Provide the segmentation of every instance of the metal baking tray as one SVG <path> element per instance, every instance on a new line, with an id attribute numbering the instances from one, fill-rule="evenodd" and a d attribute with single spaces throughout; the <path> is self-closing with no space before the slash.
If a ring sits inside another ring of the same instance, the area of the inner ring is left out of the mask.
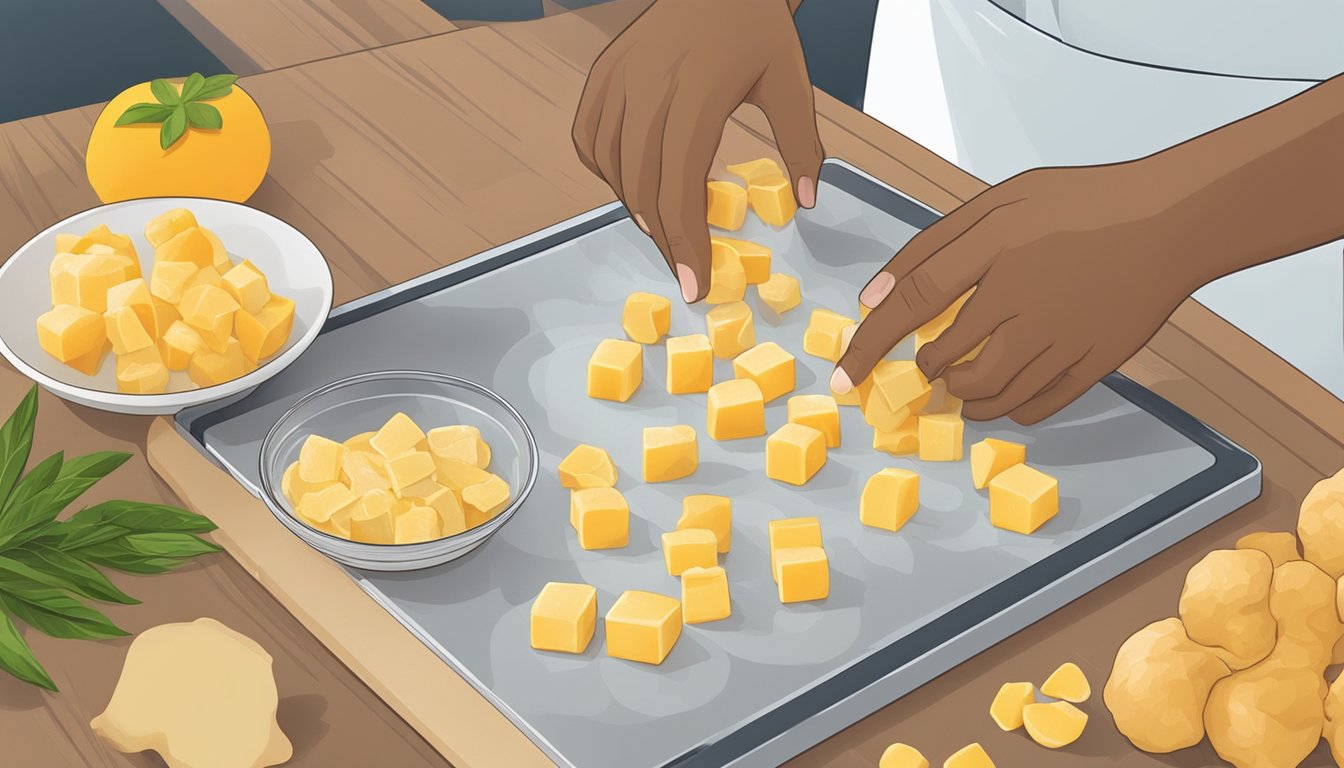
<path id="1" fill-rule="evenodd" d="M 1129 379 L 1114 374 L 1056 417 L 1029 429 L 1007 421 L 966 425 L 967 443 L 992 436 L 1028 443 L 1028 462 L 1059 478 L 1061 512 L 1033 536 L 1017 535 L 988 525 L 986 496 L 971 487 L 967 463 L 925 463 L 875 452 L 858 409 L 842 408 L 843 444 L 805 488 L 788 487 L 764 477 L 762 438 L 718 443 L 704 435 L 705 396 L 666 394 L 662 346 L 646 347 L 643 386 L 627 404 L 586 398 L 585 363 L 599 339 L 619 336 L 622 302 L 633 289 L 659 292 L 673 299 L 672 334 L 703 333 L 705 307 L 681 304 L 660 255 L 617 205 L 610 205 L 336 310 L 315 344 L 291 367 L 239 401 L 181 412 L 178 427 L 256 494 L 259 443 L 277 418 L 299 397 L 343 376 L 382 369 L 429 369 L 476 380 L 507 398 L 532 426 L 540 451 L 542 478 L 515 518 L 477 551 L 441 567 L 396 574 L 347 570 L 353 579 L 502 711 L 560 765 L 582 767 L 773 765 L 789 758 L 1258 496 L 1261 472 L 1256 458 Z M 603 613 L 626 588 L 680 594 L 663 566 L 658 537 L 675 526 L 684 494 L 721 493 L 734 498 L 733 548 L 724 558 L 735 612 L 728 620 L 688 627 L 661 667 L 607 658 L 601 626 L 585 655 L 534 652 L 528 644 L 528 607 L 543 583 L 553 580 L 594 584 Z M 740 235 L 773 247 L 776 270 L 796 274 L 803 285 L 804 305 L 777 317 L 749 290 L 759 341 L 773 340 L 798 354 L 797 392 L 825 392 L 831 364 L 801 353 L 801 337 L 811 311 L 821 306 L 854 315 L 856 290 L 917 231 L 938 215 L 843 162 L 826 162 L 817 206 L 776 231 L 753 219 Z M 584 551 L 568 527 L 568 494 L 554 478 L 558 461 L 579 441 L 609 449 L 632 509 L 630 544 L 622 550 Z M 830 597 L 817 603 L 780 605 L 768 568 L 767 520 L 818 514 L 832 569 Z M 921 474 L 921 511 L 897 534 L 866 528 L 858 523 L 857 498 L 866 478 L 884 466 L 911 467 Z M 642 426 L 693 424 L 700 434 L 701 467 L 684 481 L 647 485 L 639 481 Z M 767 406 L 768 430 L 785 423 L 785 397 Z M 717 361 L 716 379 L 731 377 L 730 363 Z"/>

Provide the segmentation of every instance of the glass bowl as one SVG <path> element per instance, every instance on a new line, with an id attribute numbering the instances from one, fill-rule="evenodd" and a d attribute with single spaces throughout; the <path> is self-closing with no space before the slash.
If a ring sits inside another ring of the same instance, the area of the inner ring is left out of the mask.
<path id="1" fill-rule="evenodd" d="M 264 499 L 276 518 L 303 541 L 340 563 L 359 568 L 383 571 L 407 571 L 434 566 L 456 559 L 478 547 L 512 518 L 533 489 L 539 464 L 536 442 L 524 419 L 507 401 L 485 387 L 461 378 L 427 371 L 399 370 L 359 374 L 331 383 L 300 398 L 273 426 L 261 446 L 260 473 Z M 507 507 L 492 519 L 462 533 L 427 542 L 403 544 L 374 544 L 351 541 L 311 528 L 298 519 L 280 489 L 283 472 L 298 456 L 302 444 L 312 433 L 340 441 L 362 432 L 375 430 L 400 410 L 426 430 L 443 425 L 462 424 L 476 426 L 493 451 L 489 470 L 508 482 L 513 495 Z"/>

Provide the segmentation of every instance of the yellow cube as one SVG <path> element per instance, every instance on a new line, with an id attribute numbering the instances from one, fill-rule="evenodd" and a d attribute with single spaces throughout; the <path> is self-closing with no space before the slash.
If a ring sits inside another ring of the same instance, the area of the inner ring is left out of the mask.
<path id="1" fill-rule="evenodd" d="M 670 575 L 678 576 L 691 567 L 708 568 L 717 565 L 717 543 L 713 532 L 706 529 L 688 528 L 663 533 L 661 539 L 665 564 Z"/>
<path id="2" fill-rule="evenodd" d="M 656 344 L 670 329 L 670 302 L 666 297 L 644 292 L 636 292 L 629 295 L 625 303 L 622 315 L 622 326 L 629 338 L 633 341 L 645 344 Z"/>
<path id="3" fill-rule="evenodd" d="M 884 468 L 872 476 L 865 485 L 860 498 L 860 522 L 865 525 L 894 532 L 900 530 L 917 511 L 919 504 L 919 476 L 912 471 L 896 468 Z"/>
<path id="4" fill-rule="evenodd" d="M 740 301 L 714 307 L 706 313 L 707 334 L 715 357 L 722 359 L 732 358 L 756 344 L 753 315 L 748 305 Z"/>
<path id="5" fill-rule="evenodd" d="M 170 371 L 183 371 L 187 370 L 192 356 L 205 346 L 199 334 L 187 324 L 179 320 L 173 323 L 162 336 L 158 344 L 162 359 Z"/>
<path id="6" fill-rule="evenodd" d="M 979 743 L 972 743 L 954 753 L 944 763 L 944 768 L 996 768 L 994 763 Z"/>
<path id="7" fill-rule="evenodd" d="M 151 273 L 149 286 L 152 295 L 172 304 L 180 303 L 189 280 L 199 269 L 191 262 L 165 262 L 161 261 L 155 263 Z"/>
<path id="8" fill-rule="evenodd" d="M 289 465 L 282 475 L 281 488 L 282 494 L 292 508 L 297 508 L 303 497 L 309 493 L 321 490 L 328 486 L 334 484 L 329 482 L 312 484 L 304 482 L 298 475 L 299 463 L 297 459 Z"/>
<path id="9" fill-rule="evenodd" d="M 66 233 L 58 233 L 55 237 L 55 247 L 54 249 L 56 254 L 67 253 L 77 253 L 74 249 L 75 245 L 79 242 L 80 236 L 76 234 Z"/>
<path id="10" fill-rule="evenodd" d="M 946 309 L 934 318 L 917 329 L 915 333 L 915 345 L 917 350 L 927 343 L 936 339 L 952 324 L 962 307 L 976 288 L 972 288 L 957 299 Z"/>
<path id="11" fill-rule="evenodd" d="M 107 293 L 107 314 L 123 308 L 129 308 L 133 310 L 145 331 L 156 338 L 157 322 L 154 301 L 143 278 L 135 278 L 111 287 Z"/>
<path id="12" fill-rule="evenodd" d="M 549 582 L 542 589 L 532 604 L 530 614 L 531 646 L 536 649 L 577 654 L 585 651 L 595 632 L 597 601 L 595 588 L 585 584 Z"/>
<path id="13" fill-rule="evenodd" d="M 160 340 L 171 325 L 181 320 L 181 316 L 175 306 L 157 297 L 151 296 L 151 316 L 149 322 L 145 327 L 152 337 Z"/>
<path id="14" fill-rule="evenodd" d="M 1012 731 L 1023 726 L 1022 714 L 1024 707 L 1035 702 L 1035 692 L 1033 684 L 1029 682 L 1010 682 L 1002 685 L 991 704 L 989 712 L 992 719 L 1003 731 Z"/>
<path id="15" fill-rule="evenodd" d="M 461 496 L 467 527 L 472 528 L 487 522 L 497 516 L 507 507 L 511 497 L 511 491 L 506 481 L 497 475 L 490 474 L 485 480 L 468 486 L 461 491 Z"/>
<path id="16" fill-rule="evenodd" d="M 736 251 L 721 240 L 714 238 L 711 242 L 711 286 L 704 299 L 706 304 L 723 304 L 743 301 L 747 283 L 745 269 Z"/>
<path id="17" fill-rule="evenodd" d="M 482 469 L 488 468 L 492 458 L 491 449 L 480 433 L 479 428 L 469 425 L 451 425 L 432 429 L 427 433 L 426 438 L 429 450 L 435 457 L 452 459 L 472 464 Z"/>
<path id="18" fill-rule="evenodd" d="M 824 435 L 818 429 L 795 423 L 788 423 L 769 436 L 766 443 L 766 475 L 773 479 L 796 485 L 803 485 L 812 478 L 827 461 L 827 452 Z"/>
<path id="19" fill-rule="evenodd" d="M 178 233 L 165 242 L 156 246 L 155 259 L 160 262 L 191 262 L 198 268 L 214 267 L 214 246 L 198 227 L 189 227 Z"/>
<path id="20" fill-rule="evenodd" d="M 623 495 L 614 488 L 600 487 L 576 490 L 571 493 L 571 523 L 576 531 L 579 545 L 586 550 L 617 548 L 627 546 L 629 531 L 629 506 Z"/>
<path id="21" fill-rule="evenodd" d="M 987 438 L 972 445 L 970 451 L 970 461 L 973 484 L 976 489 L 984 489 L 992 479 L 1008 468 L 1026 462 L 1026 448 L 1023 444 L 992 438 Z"/>
<path id="22" fill-rule="evenodd" d="M 707 397 L 707 432 L 713 440 L 729 440 L 765 435 L 764 397 L 759 386 L 751 379 L 735 379 L 716 384 L 709 389 Z"/>
<path id="23" fill-rule="evenodd" d="M 828 395 L 798 395 L 790 398 L 787 403 L 787 418 L 788 422 L 811 427 L 821 432 L 825 437 L 827 449 L 839 447 L 841 443 L 840 421 L 838 405 L 835 399 Z"/>
<path id="24" fill-rule="evenodd" d="M 226 249 L 220 238 L 212 231 L 201 226 L 200 230 L 202 233 L 211 244 L 213 253 L 213 266 L 221 275 L 231 269 L 233 265 Z"/>
<path id="25" fill-rule="evenodd" d="M 183 286 L 183 291 L 184 295 L 193 288 L 200 285 L 206 285 L 222 288 L 222 280 L 218 270 L 211 265 L 203 268 L 198 268 L 186 281 Z"/>
<path id="26" fill-rule="evenodd" d="M 896 432 L 911 418 L 911 410 L 907 407 L 891 408 L 885 398 L 873 391 L 866 395 L 860 390 L 860 400 L 865 422 L 880 432 Z"/>
<path id="27" fill-rule="evenodd" d="M 131 307 L 123 307 L 104 314 L 107 338 L 111 343 L 114 354 L 123 355 L 153 346 L 154 342 L 142 325 L 139 317 Z"/>
<path id="28" fill-rule="evenodd" d="M 436 457 L 430 454 L 435 465 L 435 481 L 456 491 L 460 494 L 468 487 L 488 481 L 492 474 L 469 463 Z"/>
<path id="29" fill-rule="evenodd" d="M 38 317 L 36 324 L 38 338 L 41 348 L 61 362 L 68 363 L 101 348 L 106 342 L 106 326 L 102 317 L 94 311 L 76 305 L 58 305 Z"/>
<path id="30" fill-rule="evenodd" d="M 874 430 L 873 448 L 895 456 L 914 454 L 919 452 L 919 445 L 918 416 L 911 416 L 894 431 Z"/>
<path id="31" fill-rule="evenodd" d="M 111 255 L 100 253 L 89 253 L 63 259 L 59 257 L 52 263 L 55 270 L 51 277 L 51 289 L 53 305 L 69 304 L 76 305 L 100 314 L 107 310 L 107 294 L 110 289 L 126 280 L 126 273 L 123 261 Z"/>
<path id="32" fill-rule="evenodd" d="M 726 166 L 727 172 L 743 180 L 745 184 L 750 184 L 758 180 L 783 175 L 781 168 L 772 158 L 760 158 L 750 161 Z"/>
<path id="33" fill-rule="evenodd" d="M 242 345 L 244 353 L 254 361 L 262 360 L 280 351 L 288 340 L 292 330 L 295 313 L 295 303 L 290 299 L 272 294 L 270 298 L 258 313 L 253 314 L 240 309 L 234 316 L 234 332 Z"/>
<path id="34" fill-rule="evenodd" d="M 340 480 L 341 469 L 346 450 L 342 444 L 319 435 L 313 434 L 306 438 L 300 449 L 299 460 L 299 478 L 309 484 L 334 482 Z"/>
<path id="35" fill-rule="evenodd" d="M 426 435 L 412 419 L 403 412 L 398 412 L 388 419 L 369 440 L 370 447 L 387 459 L 394 458 L 416 449 L 426 439 Z"/>
<path id="36" fill-rule="evenodd" d="M 169 373 L 162 361 L 157 349 L 152 345 L 117 357 L 116 378 L 119 391 L 131 394 L 159 394 L 165 392 L 169 381 Z"/>
<path id="37" fill-rule="evenodd" d="M 1040 745 L 1052 749 L 1056 749 L 1069 745 L 1081 737 L 1088 720 L 1087 714 L 1068 701 L 1055 701 L 1057 702 L 1028 704 L 1023 711 L 1023 723 L 1030 737 Z"/>
<path id="38" fill-rule="evenodd" d="M 353 541 L 376 544 L 393 544 L 395 539 L 394 523 L 396 500 L 389 490 L 375 489 L 367 492 L 357 501 L 349 519 L 350 537 Z"/>
<path id="39" fill-rule="evenodd" d="M 764 222 L 775 227 L 782 227 L 792 220 L 797 210 L 797 205 L 789 179 L 781 175 L 759 178 L 752 181 L 747 191 L 751 207 Z"/>
<path id="40" fill-rule="evenodd" d="M 185 291 L 179 306 L 183 321 L 195 329 L 209 348 L 216 352 L 224 352 L 232 335 L 234 316 L 238 309 L 237 302 L 223 290 L 215 286 L 199 285 Z"/>
<path id="41" fill-rule="evenodd" d="M 146 224 L 144 232 L 146 239 L 156 248 L 164 244 L 180 233 L 190 228 L 197 227 L 197 221 L 190 210 L 183 208 L 177 208 L 165 212 L 153 218 Z"/>
<path id="42" fill-rule="evenodd" d="M 452 489 L 440 485 L 437 489 L 421 500 L 422 505 L 434 509 L 439 516 L 442 536 L 452 536 L 463 532 L 469 528 L 468 524 L 467 513 L 457 495 Z"/>
<path id="43" fill-rule="evenodd" d="M 97 374 L 111 348 L 110 343 L 105 340 L 98 347 L 84 354 L 65 362 L 66 365 L 86 375 L 92 376 Z"/>
<path id="44" fill-rule="evenodd" d="M 251 314 L 258 314 L 271 298 L 266 276 L 249 264 L 238 264 L 220 276 L 220 282 L 225 291 L 229 293 L 243 310 Z M 215 270 L 212 264 L 208 269 Z"/>
<path id="45" fill-rule="evenodd" d="M 651 427 L 643 429 L 643 478 L 646 483 L 669 481 L 688 477 L 698 468 L 698 443 L 694 428 L 685 424 L 667 427 Z"/>
<path id="46" fill-rule="evenodd" d="M 1056 669 L 1041 686 L 1042 695 L 1075 703 L 1085 702 L 1090 697 L 1091 691 L 1090 684 L 1080 667 L 1072 662 L 1066 662 Z"/>
<path id="47" fill-rule="evenodd" d="M 442 537 L 442 533 L 440 519 L 436 511 L 431 508 L 423 506 L 414 506 L 408 511 L 397 516 L 394 521 L 394 543 L 399 544 L 421 543 L 434 540 Z"/>
<path id="48" fill-rule="evenodd" d="M 921 413 L 926 414 L 943 413 L 961 416 L 963 401 L 948 392 L 945 380 L 938 378 L 930 382 L 930 394 L 921 407 Z"/>
<path id="49" fill-rule="evenodd" d="M 719 554 L 729 553 L 731 546 L 732 503 L 728 497 L 708 494 L 686 496 L 683 501 L 683 511 L 677 523 L 677 529 L 703 528 L 714 533 Z"/>
<path id="50" fill-rule="evenodd" d="M 919 459 L 926 461 L 959 461 L 963 458 L 964 440 L 964 422 L 960 417 L 952 414 L 919 415 Z"/>
<path id="51" fill-rule="evenodd" d="M 730 248 L 736 253 L 744 271 L 746 284 L 762 284 L 771 276 L 772 252 L 770 248 L 750 241 L 725 237 L 723 238 L 711 238 L 711 243 L 718 241 Z"/>
<path id="52" fill-rule="evenodd" d="M 681 572 L 682 604 L 684 622 L 688 624 L 704 623 L 728 618 L 731 614 L 731 602 L 726 572 L 722 567 L 715 565 L 707 567 L 690 567 Z"/>
<path id="53" fill-rule="evenodd" d="M 909 407 L 914 411 L 913 404 L 931 394 L 931 385 L 913 361 L 908 360 L 884 361 L 877 363 L 872 372 L 872 390 L 883 398 L 890 410 Z"/>
<path id="54" fill-rule="evenodd" d="M 915 748 L 902 743 L 895 743 L 888 746 L 880 758 L 878 768 L 929 768 L 929 764 L 926 758 Z"/>
<path id="55" fill-rule="evenodd" d="M 713 350 L 708 337 L 703 334 L 693 334 L 688 336 L 668 337 L 666 344 L 667 364 L 666 383 L 667 391 L 671 394 L 681 394 L 705 392 L 713 385 Z"/>
<path id="56" fill-rule="evenodd" d="M 70 246 L 69 250 L 76 253 L 87 253 L 99 246 L 116 251 L 123 251 L 134 254 L 134 246 L 128 235 L 112 233 L 109 227 L 105 224 L 99 224 L 86 232 L 82 237 L 78 237 Z"/>
<path id="57" fill-rule="evenodd" d="M 375 450 L 372 446 L 370 440 L 376 433 L 372 431 L 366 431 L 355 435 L 343 441 L 343 445 L 348 449 L 346 450 L 372 452 Z"/>
<path id="58" fill-rule="evenodd" d="M 296 511 L 300 517 L 311 523 L 324 523 L 343 513 L 351 512 L 358 499 L 349 489 L 337 482 L 302 496 Z"/>
<path id="59" fill-rule="evenodd" d="M 709 181 L 707 185 L 707 223 L 711 226 L 724 230 L 735 231 L 741 228 L 744 222 L 748 204 L 748 194 L 746 189 L 736 183 L 725 181 Z"/>
<path id="60" fill-rule="evenodd" d="M 193 354 L 189 362 L 187 371 L 191 380 L 199 387 L 208 387 L 238 378 L 250 372 L 253 367 L 244 354 L 237 340 L 229 338 L 223 352 L 217 352 L 206 345 Z"/>
<path id="61" fill-rule="evenodd" d="M 604 449 L 586 444 L 580 444 L 569 453 L 558 465 L 559 479 L 563 487 L 574 490 L 587 488 L 614 487 L 617 480 L 617 470 L 609 455 Z"/>
<path id="62" fill-rule="evenodd" d="M 615 339 L 604 339 L 598 346 L 589 360 L 587 372 L 587 393 L 589 397 L 624 402 L 632 396 L 642 382 L 642 347 L 638 343 Z"/>
<path id="63" fill-rule="evenodd" d="M 756 287 L 760 300 L 778 314 L 782 314 L 798 306 L 802 300 L 799 282 L 795 277 L 780 273 L 774 273 Z"/>
<path id="64" fill-rule="evenodd" d="M 996 527 L 1024 534 L 1032 533 L 1057 514 L 1059 505 L 1057 480 L 1025 464 L 1019 464 L 1005 470 L 989 482 L 990 521 Z"/>
<path id="65" fill-rule="evenodd" d="M 411 451 L 386 460 L 386 471 L 394 492 L 400 497 L 423 498 L 436 490 L 435 464 L 430 454 L 424 451 Z"/>
<path id="66" fill-rule="evenodd" d="M 795 357 L 773 342 L 764 342 L 753 347 L 734 358 L 733 364 L 735 376 L 740 379 L 749 379 L 755 382 L 761 390 L 764 401 L 768 402 L 792 391 L 795 387 Z"/>
<path id="67" fill-rule="evenodd" d="M 819 519 L 815 517 L 801 517 L 772 520 L 768 525 L 768 536 L 771 555 L 771 573 L 775 573 L 777 564 L 775 554 L 780 549 L 800 547 L 822 547 L 822 535 Z"/>
<path id="68" fill-rule="evenodd" d="M 825 309 L 818 309 L 813 311 L 804 334 L 803 348 L 805 352 L 831 362 L 836 362 L 840 359 L 842 348 L 842 332 L 846 327 L 856 325 L 853 319 Z"/>
<path id="69" fill-rule="evenodd" d="M 629 589 L 619 597 L 605 616 L 607 654 L 611 657 L 657 665 L 662 663 L 672 649 L 681 633 L 683 621 L 680 601 L 669 596 Z"/>
<path id="70" fill-rule="evenodd" d="M 825 599 L 829 593 L 829 566 L 825 551 L 819 546 L 806 547 L 786 547 L 772 552 L 775 563 L 775 578 L 781 603 L 790 603 Z"/>
<path id="71" fill-rule="evenodd" d="M 342 455 L 339 476 L 340 481 L 347 486 L 357 495 L 362 496 L 369 491 L 377 489 L 391 490 L 391 483 L 386 472 L 385 461 L 382 457 L 370 452 L 345 450 Z"/>

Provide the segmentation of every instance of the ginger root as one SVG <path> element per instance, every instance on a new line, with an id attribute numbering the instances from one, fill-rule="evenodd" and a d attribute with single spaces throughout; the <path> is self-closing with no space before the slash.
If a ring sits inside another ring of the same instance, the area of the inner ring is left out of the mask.
<path id="1" fill-rule="evenodd" d="M 1211 743 L 1220 757 L 1238 768 L 1276 768 L 1299 765 L 1314 749 L 1321 738 L 1325 722 L 1322 701 L 1327 692 L 1323 677 L 1308 668 L 1286 664 L 1276 658 L 1276 653 L 1256 666 L 1224 678 L 1214 685 L 1205 712 L 1205 726 Z"/>
<path id="2" fill-rule="evenodd" d="M 1179 602 L 1179 614 L 1190 640 L 1213 649 L 1232 670 L 1244 669 L 1262 660 L 1274 649 L 1276 640 L 1276 622 L 1270 608 L 1271 585 L 1275 572 L 1271 558 L 1262 551 L 1247 549 L 1243 550 L 1214 550 L 1189 570 Z"/>
<path id="3" fill-rule="evenodd" d="M 1300 510 L 1297 531 L 1305 558 L 1314 563 L 1334 579 L 1344 576 L 1344 469 L 1333 476 L 1319 481 L 1305 497 Z"/>

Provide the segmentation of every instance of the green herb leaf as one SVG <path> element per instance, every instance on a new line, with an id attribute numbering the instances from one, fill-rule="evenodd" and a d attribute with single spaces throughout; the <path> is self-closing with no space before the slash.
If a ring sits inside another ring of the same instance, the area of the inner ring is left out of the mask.
<path id="1" fill-rule="evenodd" d="M 177 90 L 174 86 L 165 79 L 160 78 L 152 81 L 150 85 L 151 91 L 155 97 L 161 104 L 169 106 L 177 106 L 182 101 Z"/>
<path id="2" fill-rule="evenodd" d="M 5 591 L 0 594 L 0 601 L 9 613 L 33 627 L 53 637 L 64 639 L 104 639 L 127 636 L 129 633 L 119 628 L 101 612 L 83 604 L 59 590 L 45 587 L 26 589 L 15 588 L 12 583 L 5 583 L 4 574 L 0 574 L 0 587 Z"/>
<path id="3" fill-rule="evenodd" d="M 151 557 L 135 552 L 130 551 L 120 542 L 109 542 L 82 550 L 78 555 L 91 564 L 132 574 L 147 575 L 169 572 L 183 564 L 183 559 L 168 557 Z"/>
<path id="4" fill-rule="evenodd" d="M 83 509 L 65 521 L 65 525 L 92 526 L 111 524 L 139 533 L 173 532 L 186 533 L 201 533 L 213 531 L 217 526 L 205 517 L 183 509 L 165 505 L 118 500 L 102 502 Z"/>
<path id="5" fill-rule="evenodd" d="M 7 530 L 11 527 L 7 524 L 10 510 L 28 510 L 33 498 L 51 486 L 58 477 L 64 461 L 64 452 L 57 452 L 35 466 L 23 476 L 0 508 L 0 533 Z"/>
<path id="6" fill-rule="evenodd" d="M 233 85 L 239 77 L 234 74 L 221 74 L 208 77 L 200 91 L 196 93 L 194 100 L 198 102 L 222 97 L 230 93 Z"/>
<path id="7" fill-rule="evenodd" d="M 131 454 L 123 452 L 98 452 L 69 460 L 62 465 L 54 481 L 44 489 L 32 496 L 31 501 L 8 509 L 0 517 L 0 551 L 28 540 L 41 533 L 41 527 L 52 522 L 63 509 L 94 484 L 112 472 L 130 458 Z"/>
<path id="8" fill-rule="evenodd" d="M 195 99 L 205 85 L 205 78 L 199 73 L 193 73 L 185 79 L 181 89 L 181 101 L 185 103 Z"/>
<path id="9" fill-rule="evenodd" d="M 164 121 L 161 128 L 160 137 L 161 149 L 167 150 L 185 134 L 187 127 L 187 119 L 185 107 L 178 105 Z"/>
<path id="10" fill-rule="evenodd" d="M 206 130 L 219 130 L 222 126 L 222 117 L 217 109 L 209 104 L 192 102 L 185 105 L 186 113 L 191 127 Z"/>
<path id="11" fill-rule="evenodd" d="M 162 123 L 171 113 L 174 108 L 159 104 L 140 103 L 130 106 L 119 118 L 114 125 L 121 126 L 136 124 L 145 124 Z"/>
<path id="12" fill-rule="evenodd" d="M 19 633 L 17 627 L 4 612 L 0 610 L 0 668 L 21 680 L 34 684 L 51 691 L 57 691 L 57 687 L 35 657 L 27 643 Z"/>
<path id="13" fill-rule="evenodd" d="M 0 500 L 7 499 L 19 478 L 28 460 L 31 448 L 38 405 L 37 395 L 38 390 L 35 384 L 28 392 L 12 414 L 0 429 Z"/>
<path id="14" fill-rule="evenodd" d="M 71 555 L 46 546 L 34 546 L 27 549 L 13 551 L 5 555 L 0 555 L 0 571 L 5 571 L 51 587 L 64 589 L 87 598 L 128 605 L 139 604 L 138 600 L 124 593 L 114 585 L 100 572 Z"/>
<path id="15" fill-rule="evenodd" d="M 122 541 L 133 551 L 146 556 L 157 557 L 189 558 L 194 556 L 221 551 L 218 546 L 190 534 L 178 533 L 138 533 L 126 536 Z"/>

